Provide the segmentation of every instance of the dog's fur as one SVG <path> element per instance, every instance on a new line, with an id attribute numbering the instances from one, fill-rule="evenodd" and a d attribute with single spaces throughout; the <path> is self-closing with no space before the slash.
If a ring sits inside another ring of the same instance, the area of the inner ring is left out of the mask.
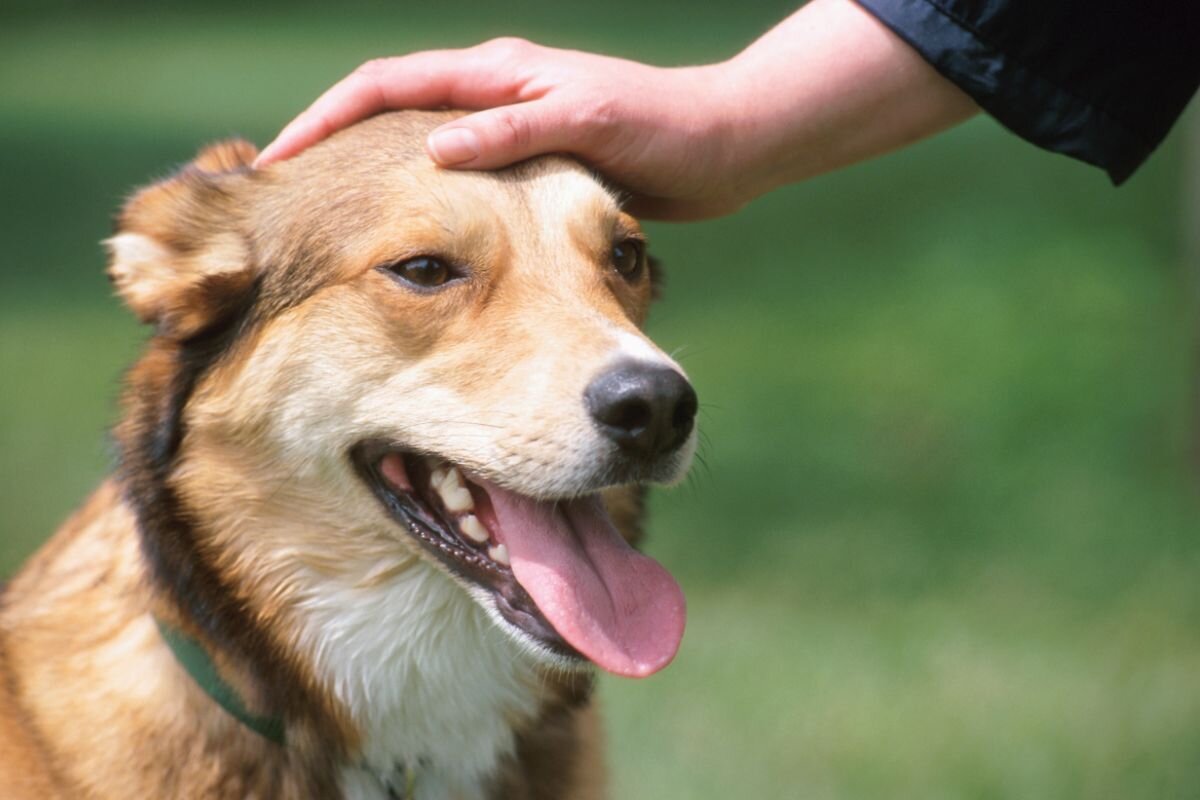
<path id="1" fill-rule="evenodd" d="M 435 454 L 532 496 L 569 496 L 599 488 L 603 448 L 579 401 L 583 386 L 605 365 L 627 357 L 674 365 L 638 331 L 651 299 L 650 276 L 625 281 L 607 262 L 614 237 L 639 235 L 636 225 L 587 171 L 566 159 L 543 158 L 494 174 L 435 170 L 420 149 L 424 135 L 447 115 L 408 112 L 371 119 L 288 162 L 255 171 L 253 147 L 236 141 L 211 147 L 178 174 L 138 193 L 125 207 L 111 243 L 110 273 L 120 297 L 155 331 L 128 377 L 116 439 L 120 467 L 18 574 L 0 598 L 0 796 L 8 800 L 70 798 L 383 798 L 415 768 L 418 798 L 582 800 L 604 796 L 604 773 L 589 672 L 566 669 L 500 625 L 461 583 L 414 545 L 355 475 L 346 454 L 353 442 L 377 437 Z M 283 718 L 289 743 L 283 748 L 247 729 L 202 692 L 164 644 L 155 617 L 194 636 L 255 713 Z M 470 266 L 470 280 L 437 294 L 406 290 L 376 267 L 427 252 Z M 636 489 L 608 489 L 604 497 L 627 539 L 636 536 L 641 501 Z M 691 451 L 666 471 L 677 478 Z"/>

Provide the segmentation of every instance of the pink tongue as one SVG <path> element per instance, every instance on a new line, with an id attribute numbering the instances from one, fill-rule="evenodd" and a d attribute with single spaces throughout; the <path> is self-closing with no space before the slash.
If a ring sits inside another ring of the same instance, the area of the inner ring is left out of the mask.
<path id="1" fill-rule="evenodd" d="M 607 671 L 629 677 L 645 677 L 663 668 L 672 660 L 679 647 L 685 623 L 685 602 L 681 588 L 660 564 L 630 547 L 617 532 L 598 495 L 557 503 L 536 501 L 485 483 L 497 517 L 495 536 L 507 547 L 515 577 L 558 633 L 582 654 Z"/>

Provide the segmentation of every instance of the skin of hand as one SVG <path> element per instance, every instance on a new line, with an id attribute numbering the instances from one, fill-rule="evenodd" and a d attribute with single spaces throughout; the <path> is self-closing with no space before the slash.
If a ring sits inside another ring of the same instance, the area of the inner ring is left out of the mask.
<path id="1" fill-rule="evenodd" d="M 978 110 L 972 100 L 930 67 L 914 50 L 851 0 L 812 0 L 732 59 L 712 65 L 666 68 L 581 52 L 548 48 L 517 39 L 498 39 L 464 50 L 429 51 L 367 62 L 326 92 L 277 136 L 256 161 L 258 167 L 289 157 L 358 120 L 389 109 L 447 107 L 478 110 L 432 131 L 427 143 L 428 155 L 442 168 L 492 170 L 541 153 L 566 152 L 585 161 L 630 195 L 629 211 L 648 218 L 687 220 L 727 215 L 766 191 L 900 148 L 964 120 Z"/>

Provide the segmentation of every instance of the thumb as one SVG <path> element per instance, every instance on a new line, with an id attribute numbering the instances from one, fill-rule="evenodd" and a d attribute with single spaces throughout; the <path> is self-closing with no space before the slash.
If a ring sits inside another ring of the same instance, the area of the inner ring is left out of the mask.
<path id="1" fill-rule="evenodd" d="M 434 129 L 427 139 L 426 148 L 433 161 L 442 167 L 472 169 L 490 169 L 502 167 L 543 153 L 572 151 L 570 144 L 578 145 L 585 137 L 569 128 L 566 115 L 558 112 L 554 105 L 545 101 L 533 101 L 483 110 Z"/>

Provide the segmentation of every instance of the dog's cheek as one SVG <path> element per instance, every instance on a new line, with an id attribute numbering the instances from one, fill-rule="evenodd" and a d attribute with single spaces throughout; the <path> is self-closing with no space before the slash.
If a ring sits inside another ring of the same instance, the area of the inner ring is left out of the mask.
<path id="1" fill-rule="evenodd" d="M 638 328 L 644 328 L 648 317 L 650 305 L 650 294 L 647 286 L 646 290 L 637 293 L 626 306 L 626 310 L 629 317 Z"/>
<path id="2" fill-rule="evenodd" d="M 344 458 L 344 451 L 361 438 L 393 433 L 401 422 L 443 412 L 426 395 L 435 382 L 420 370 L 433 336 L 416 326 L 398 324 L 369 296 L 349 286 L 331 287 L 299 306 L 274 317 L 253 332 L 253 348 L 241 348 L 210 379 L 201 398 L 202 412 L 212 425 L 233 430 L 236 435 L 299 463 L 318 464 Z"/>

